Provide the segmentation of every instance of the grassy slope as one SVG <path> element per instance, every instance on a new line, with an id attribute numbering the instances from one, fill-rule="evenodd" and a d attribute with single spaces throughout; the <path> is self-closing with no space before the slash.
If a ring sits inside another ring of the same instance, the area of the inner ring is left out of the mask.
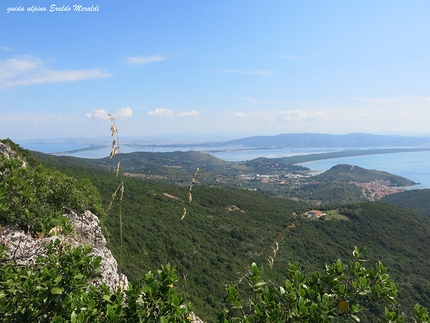
<path id="1" fill-rule="evenodd" d="M 195 305 L 195 313 L 208 320 L 222 297 L 225 284 L 237 281 L 252 261 L 265 266 L 267 275 L 273 280 L 280 281 L 288 263 L 297 261 L 310 271 L 322 269 L 325 263 L 331 262 L 340 257 L 349 258 L 353 245 L 366 246 L 368 250 L 366 254 L 374 264 L 379 259 L 387 266 L 403 290 L 401 294 L 402 301 L 430 304 L 430 273 L 427 269 L 430 264 L 430 250 L 425 247 L 429 244 L 430 219 L 407 209 L 382 203 L 366 203 L 345 207 L 341 211 L 349 216 L 350 220 L 312 221 L 295 215 L 307 209 L 302 205 L 286 199 L 269 197 L 254 192 L 199 185 L 193 186 L 193 203 L 186 204 L 188 188 L 153 182 L 125 178 L 125 196 L 123 208 L 124 234 L 123 270 L 132 280 L 137 279 L 146 271 L 157 269 L 159 265 L 169 262 L 176 266 L 180 275 L 185 274 L 187 279 L 181 279 L 179 286 Z M 108 204 L 111 193 L 116 189 L 119 180 L 104 170 L 95 168 L 77 160 L 65 162 L 54 156 L 44 156 L 44 162 L 53 165 L 67 173 L 79 177 L 88 177 L 99 189 Z M 119 233 L 118 206 L 108 213 L 105 223 L 110 233 L 110 247 L 119 259 Z M 273 269 L 269 270 L 266 256 L 271 255 L 271 247 L 277 238 L 281 244 Z M 296 227 L 282 235 L 283 231 L 294 222 Z M 185 218 L 181 221 L 184 206 L 188 209 Z M 236 205 L 238 210 L 228 211 L 228 206 Z"/>

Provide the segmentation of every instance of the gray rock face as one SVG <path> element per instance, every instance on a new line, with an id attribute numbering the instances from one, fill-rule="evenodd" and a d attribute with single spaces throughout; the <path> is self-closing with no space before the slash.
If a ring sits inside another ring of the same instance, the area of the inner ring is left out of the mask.
<path id="1" fill-rule="evenodd" d="M 22 230 L 17 230 L 10 227 L 5 227 L 0 230 L 0 244 L 5 245 L 8 253 L 10 257 L 15 259 L 18 264 L 24 265 L 31 264 L 39 255 L 43 255 L 45 250 L 45 246 L 48 242 L 59 239 L 64 243 L 74 246 L 83 245 L 89 245 L 93 249 L 92 253 L 96 256 L 101 256 L 101 277 L 93 282 L 96 285 L 104 283 L 113 290 L 120 288 L 122 290 L 129 284 L 126 276 L 118 274 L 118 265 L 110 250 L 106 246 L 106 240 L 102 233 L 98 217 L 89 211 L 85 211 L 80 217 L 75 213 L 65 214 L 70 220 L 73 230 L 72 235 L 61 235 L 61 228 L 53 228 L 51 232 L 53 236 L 41 238 L 34 237 L 26 233 Z"/>
<path id="2" fill-rule="evenodd" d="M 123 290 L 128 284 L 127 276 L 118 274 L 118 265 L 110 250 L 106 246 L 106 240 L 101 229 L 99 220 L 97 216 L 87 210 L 80 217 L 75 213 L 71 213 L 67 215 L 69 218 L 74 229 L 72 243 L 77 245 L 82 244 L 91 246 L 93 250 L 92 253 L 96 256 L 101 256 L 102 260 L 100 269 L 102 273 L 101 274 L 100 282 L 104 283 L 113 290 L 119 288 Z"/>
<path id="3" fill-rule="evenodd" d="M 23 160 L 17 156 L 16 152 L 8 145 L 4 144 L 0 142 L 0 154 L 2 154 L 6 159 L 13 158 L 14 158 L 22 162 L 22 166 L 25 167 L 26 167 L 27 164 L 25 160 Z"/>

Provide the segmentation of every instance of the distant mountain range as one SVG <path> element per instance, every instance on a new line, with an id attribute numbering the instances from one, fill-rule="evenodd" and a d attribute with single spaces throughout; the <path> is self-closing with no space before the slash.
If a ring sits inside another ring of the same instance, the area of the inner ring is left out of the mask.
<path id="1" fill-rule="evenodd" d="M 222 143 L 225 145 L 234 145 L 250 147 L 400 147 L 423 146 L 430 146 L 430 138 L 422 137 L 411 137 L 395 135 L 377 135 L 361 133 L 357 133 L 341 135 L 322 134 L 312 133 L 288 133 L 271 136 L 255 136 L 232 140 Z"/>

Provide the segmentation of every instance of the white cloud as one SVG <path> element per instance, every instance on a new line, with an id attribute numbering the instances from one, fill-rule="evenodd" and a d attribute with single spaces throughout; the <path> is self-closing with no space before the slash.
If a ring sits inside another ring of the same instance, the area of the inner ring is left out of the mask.
<path id="1" fill-rule="evenodd" d="M 148 111 L 148 116 L 154 116 L 162 118 L 184 117 L 194 117 L 199 116 L 199 112 L 196 110 L 192 110 L 184 112 L 176 113 L 175 114 L 172 110 L 165 108 L 158 108 L 154 110 L 149 112 Z"/>
<path id="2" fill-rule="evenodd" d="M 190 110 L 192 111 L 178 113 L 178 116 L 181 117 L 192 117 L 199 116 L 199 112 L 196 110 Z"/>
<path id="3" fill-rule="evenodd" d="M 125 118 L 131 117 L 133 114 L 132 109 L 128 107 L 123 107 L 115 113 L 113 115 L 116 119 L 116 117 Z"/>
<path id="4" fill-rule="evenodd" d="M 148 116 L 156 116 L 162 118 L 170 118 L 174 116 L 173 111 L 169 109 L 165 108 L 158 108 L 153 111 L 148 112 Z"/>
<path id="5" fill-rule="evenodd" d="M 30 56 L 23 56 L 19 58 L 12 58 L 4 60 L 0 60 L 0 87 L 4 88 L 8 88 L 16 86 L 23 86 L 46 83 L 70 82 L 87 79 L 95 78 L 110 77 L 109 73 L 97 69 L 77 70 L 53 70 L 47 66 L 46 62 L 39 58 L 34 58 Z"/>
<path id="6" fill-rule="evenodd" d="M 279 113 L 276 119 L 276 120 L 281 121 L 286 121 L 288 122 L 301 120 L 304 121 L 310 121 L 318 119 L 324 119 L 326 115 L 322 112 L 318 111 L 316 111 L 309 113 L 298 110 L 287 110 L 280 113 Z"/>
<path id="7" fill-rule="evenodd" d="M 105 120 L 109 119 L 108 113 L 106 110 L 102 109 L 98 109 L 91 113 L 87 113 L 86 116 L 87 118 L 97 120 Z M 111 115 L 115 118 L 126 118 L 131 117 L 133 113 L 131 108 L 127 107 L 124 107 Z"/>
<path id="8" fill-rule="evenodd" d="M 105 120 L 109 119 L 108 113 L 106 110 L 102 109 L 98 109 L 91 113 L 87 113 L 86 116 L 87 118 L 91 118 L 97 120 Z"/>
<path id="9" fill-rule="evenodd" d="M 128 57 L 125 59 L 128 64 L 132 64 L 139 65 L 152 63 L 165 60 L 165 57 L 161 55 L 157 55 L 155 56 L 136 56 Z"/>
<path id="10" fill-rule="evenodd" d="M 13 51 L 13 49 L 8 46 L 0 46 L 0 50 L 3 51 Z"/>
<path id="11" fill-rule="evenodd" d="M 398 119 L 412 119 L 416 118 L 416 115 L 415 115 L 411 113 L 403 112 L 405 113 L 399 113 L 397 116 Z"/>
<path id="12" fill-rule="evenodd" d="M 246 117 L 246 113 L 238 112 L 229 112 L 229 114 L 234 116 L 235 117 Z"/>

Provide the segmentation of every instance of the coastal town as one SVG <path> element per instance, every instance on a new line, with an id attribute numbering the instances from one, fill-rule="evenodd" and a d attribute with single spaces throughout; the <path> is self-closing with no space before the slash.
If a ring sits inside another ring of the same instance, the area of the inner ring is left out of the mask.
<path id="1" fill-rule="evenodd" d="M 352 182 L 350 183 L 362 188 L 362 193 L 364 197 L 371 201 L 375 201 L 379 200 L 388 195 L 397 193 L 405 191 L 400 187 L 394 187 L 390 181 L 382 180 L 376 180 L 368 183 L 364 183 Z"/>
<path id="2" fill-rule="evenodd" d="M 305 179 L 310 179 L 315 176 L 321 174 L 321 172 L 310 171 L 305 173 L 295 173 L 273 174 L 266 175 L 256 174 L 245 174 L 239 175 L 239 179 L 243 181 L 254 181 L 267 185 L 280 185 L 284 186 L 289 185 L 296 185 L 300 182 L 301 184 L 310 183 Z M 365 182 L 349 181 L 348 184 L 359 187 L 364 198 L 370 201 L 377 201 L 388 195 L 405 191 L 404 187 L 394 184 L 388 180 L 371 180 L 373 181 Z M 317 184 L 320 182 L 313 182 L 313 184 Z"/>

